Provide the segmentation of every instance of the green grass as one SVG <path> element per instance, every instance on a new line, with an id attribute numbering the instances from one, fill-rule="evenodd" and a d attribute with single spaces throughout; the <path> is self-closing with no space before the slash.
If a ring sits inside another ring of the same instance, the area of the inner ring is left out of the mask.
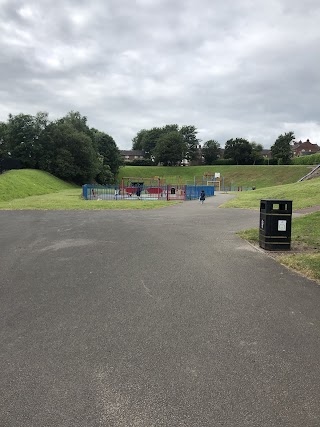
<path id="1" fill-rule="evenodd" d="M 302 246 L 309 248 L 313 250 L 320 250 L 320 211 L 292 219 L 292 232 L 291 234 L 293 245 Z M 259 234 L 258 223 L 257 226 L 258 227 L 243 231 L 238 233 L 241 237 L 247 240 L 255 243 L 259 241 Z"/>
<path id="2" fill-rule="evenodd" d="M 200 177 L 207 172 L 214 173 L 219 171 L 224 180 L 225 186 L 229 186 L 234 185 L 238 186 L 262 188 L 276 185 L 280 185 L 297 182 L 302 177 L 311 171 L 313 167 L 306 165 L 274 166 L 273 165 L 267 166 L 253 165 L 249 166 L 235 165 L 218 165 L 214 166 L 194 166 L 182 167 L 144 166 L 125 166 L 120 169 L 119 180 L 123 177 L 150 178 L 157 176 L 161 178 L 166 178 L 168 183 L 175 183 L 179 178 L 184 185 L 186 181 L 193 182 L 195 176 Z"/>
<path id="3" fill-rule="evenodd" d="M 165 201 L 121 200 L 116 201 L 112 200 L 101 201 L 97 200 L 84 200 L 81 196 L 81 189 L 79 188 L 70 190 L 66 190 L 54 193 L 48 194 L 31 196 L 26 198 L 0 202 L 0 210 L 99 210 L 114 209 L 119 210 L 138 209 L 153 209 L 171 206 L 180 202 L 177 201 Z"/>
<path id="4" fill-rule="evenodd" d="M 296 218 L 293 218 L 292 223 L 292 239 L 291 250 L 299 252 L 286 255 L 282 255 L 277 258 L 281 263 L 289 267 L 314 280 L 320 280 L 320 212 L 316 212 Z M 252 229 L 242 231 L 238 233 L 240 237 L 253 243 L 257 244 L 259 240 L 259 234 L 258 223 L 257 227 Z"/>
<path id="5" fill-rule="evenodd" d="M 75 186 L 65 182 L 43 171 L 23 169 L 24 170 L 12 170 L 0 175 L 0 202 L 2 202 L 20 198 L 24 198 L 29 196 L 40 195 L 57 192 L 67 189 L 75 188 Z"/>
<path id="6" fill-rule="evenodd" d="M 279 261 L 283 264 L 293 269 L 298 271 L 305 276 L 315 280 L 320 281 L 320 253 L 315 253 L 313 254 L 295 254 L 288 256 L 283 256 L 279 257 Z"/>
<path id="7" fill-rule="evenodd" d="M 314 179 L 297 183 L 271 187 L 253 191 L 249 191 L 238 193 L 236 198 L 229 201 L 221 207 L 229 207 L 251 209 L 260 209 L 260 199 L 287 199 L 293 201 L 293 209 L 300 209 L 316 205 L 320 205 L 320 178 L 316 178 Z"/>

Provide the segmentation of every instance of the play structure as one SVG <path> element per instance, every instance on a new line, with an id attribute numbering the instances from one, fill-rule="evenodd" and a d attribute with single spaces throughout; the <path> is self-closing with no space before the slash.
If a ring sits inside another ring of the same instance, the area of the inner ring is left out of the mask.
<path id="1" fill-rule="evenodd" d="M 124 197 L 127 196 L 131 199 L 133 195 L 141 198 L 156 199 L 154 200 L 160 199 L 164 197 L 164 186 L 162 180 L 159 178 L 161 177 L 147 178 L 123 177 L 119 186 L 120 192 Z"/>
<path id="2" fill-rule="evenodd" d="M 120 182 L 114 185 L 105 186 L 94 184 L 87 184 L 83 186 L 83 198 L 87 200 L 193 200 L 199 198 L 202 188 L 205 192 L 207 197 L 214 196 L 215 191 L 225 191 L 224 179 L 218 172 L 208 172 L 200 176 L 194 176 L 194 180 L 184 181 L 178 176 L 162 178 L 158 176 L 152 177 L 123 177 Z"/>

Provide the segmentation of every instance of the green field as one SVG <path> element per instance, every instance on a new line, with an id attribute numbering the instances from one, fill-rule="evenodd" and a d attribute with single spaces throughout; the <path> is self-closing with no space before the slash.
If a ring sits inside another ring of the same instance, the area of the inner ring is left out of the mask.
<path id="1" fill-rule="evenodd" d="M 128 166 L 122 167 L 119 174 L 119 180 L 123 177 L 148 178 L 152 178 L 156 176 L 166 179 L 167 183 L 176 183 L 179 179 L 183 185 L 188 181 L 192 185 L 195 176 L 199 178 L 203 176 L 206 172 L 212 173 L 219 172 L 224 179 L 225 186 L 240 186 L 261 188 L 292 183 L 296 182 L 312 170 L 314 166 L 302 165 L 278 166 L 263 166 L 257 165 L 245 166 L 235 165 L 227 166 L 223 165 L 221 166 L 199 166 L 177 167 L 149 166 L 151 167 Z"/>

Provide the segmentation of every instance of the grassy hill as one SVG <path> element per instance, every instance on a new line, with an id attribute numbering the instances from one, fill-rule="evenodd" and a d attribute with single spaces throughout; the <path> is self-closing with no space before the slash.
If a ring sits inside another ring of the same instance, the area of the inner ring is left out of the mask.
<path id="1" fill-rule="evenodd" d="M 120 169 L 119 178 L 126 177 L 146 178 L 158 176 L 161 178 L 166 178 L 167 183 L 175 183 L 179 177 L 183 185 L 186 181 L 193 182 L 195 176 L 200 177 L 208 172 L 214 173 L 219 172 L 224 179 L 225 186 L 238 186 L 262 188 L 277 185 L 287 184 L 296 182 L 302 177 L 312 170 L 313 166 L 303 165 L 277 166 L 257 166 L 253 165 L 247 166 L 234 165 L 228 166 L 225 165 L 219 166 L 199 166 L 177 167 L 146 166 L 142 167 L 136 166 L 125 166 Z"/>
<path id="2" fill-rule="evenodd" d="M 40 195 L 59 192 L 63 190 L 75 188 L 75 186 L 65 182 L 45 172 L 38 170 L 25 169 L 21 170 L 12 170 L 0 175 L 0 202 L 9 201 L 14 199 L 23 198 L 30 196 Z"/>
<path id="3" fill-rule="evenodd" d="M 316 178 L 311 180 L 290 184 L 271 187 L 253 191 L 248 191 L 237 194 L 237 198 L 231 200 L 222 206 L 225 207 L 229 207 L 259 209 L 260 207 L 260 200 L 265 198 L 268 199 L 284 199 L 293 200 L 293 209 L 300 209 L 316 205 L 320 205 L 320 178 Z"/>

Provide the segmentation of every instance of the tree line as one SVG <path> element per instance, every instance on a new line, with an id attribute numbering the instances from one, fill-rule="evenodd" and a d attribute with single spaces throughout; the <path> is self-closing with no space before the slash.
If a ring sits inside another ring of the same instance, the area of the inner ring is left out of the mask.
<path id="1" fill-rule="evenodd" d="M 150 164 L 162 164 L 166 166 L 172 166 L 181 164 L 185 158 L 191 164 L 205 164 L 209 165 L 217 163 L 221 158 L 222 150 L 219 142 L 213 139 L 208 140 L 201 147 L 201 141 L 197 136 L 198 131 L 194 125 L 188 125 L 180 127 L 176 124 L 159 127 L 155 127 L 149 130 L 143 129 L 139 131 L 132 141 L 132 150 L 143 150 L 145 153 L 145 158 L 150 160 Z M 223 158 L 227 163 L 243 165 L 258 164 L 264 163 L 263 149 L 262 145 L 255 142 L 250 142 L 244 138 L 232 138 L 226 141 L 223 154 Z M 291 143 L 295 137 L 293 131 L 279 136 L 271 148 L 271 152 L 273 163 L 278 164 L 289 164 L 292 156 Z"/>
<path id="2" fill-rule="evenodd" d="M 7 122 L 0 122 L 0 159 L 17 159 L 20 163 L 22 168 L 31 168 L 44 170 L 62 179 L 80 184 L 95 181 L 101 184 L 114 183 L 122 162 L 120 152 L 113 138 L 109 135 L 94 128 L 89 128 L 86 117 L 77 112 L 71 111 L 65 116 L 54 121 L 49 121 L 47 112 L 38 112 L 35 116 L 25 114 L 9 115 Z"/>
<path id="3" fill-rule="evenodd" d="M 106 184 L 115 182 L 119 169 L 123 164 L 120 152 L 113 138 L 106 133 L 88 126 L 86 117 L 77 112 L 71 111 L 66 116 L 50 122 L 47 112 L 39 112 L 35 115 L 22 114 L 14 115 L 10 114 L 6 122 L 0 122 L 0 161 L 7 159 L 17 159 L 23 168 L 32 168 L 44 170 L 62 179 L 80 184 L 94 181 L 101 184 Z M 132 141 L 132 148 L 136 150 L 143 150 L 149 164 L 178 165 L 185 159 L 191 164 L 214 164 L 221 159 L 221 146 L 216 140 L 210 139 L 201 146 L 201 141 L 197 136 L 197 128 L 192 125 L 180 126 L 174 124 L 161 127 L 155 127 L 149 130 L 143 129 L 139 131 Z M 223 155 L 223 161 L 234 164 L 260 164 L 264 162 L 261 145 L 243 138 L 232 138 L 226 142 Z M 279 136 L 271 148 L 272 158 L 276 164 L 290 164 L 292 155 L 291 144 L 295 137 L 292 131 Z"/>

